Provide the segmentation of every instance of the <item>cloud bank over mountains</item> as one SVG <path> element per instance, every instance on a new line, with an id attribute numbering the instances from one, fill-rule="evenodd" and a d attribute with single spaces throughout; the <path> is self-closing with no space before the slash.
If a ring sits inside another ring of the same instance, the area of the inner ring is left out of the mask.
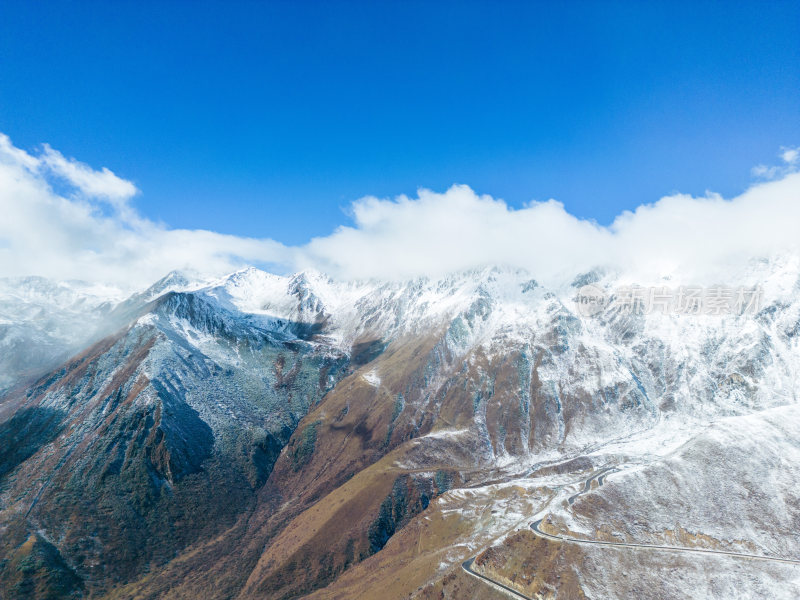
<path id="1" fill-rule="evenodd" d="M 677 194 L 620 214 L 608 228 L 570 215 L 558 201 L 536 202 L 516 210 L 489 195 L 479 195 L 465 185 L 455 185 L 442 194 L 422 189 L 414 199 L 403 196 L 394 199 L 364 198 L 352 204 L 353 223 L 301 246 L 287 246 L 275 240 L 246 238 L 202 230 L 173 229 L 140 216 L 132 201 L 138 191 L 134 184 L 121 178 L 105 167 L 99 170 L 65 156 L 46 145 L 36 154 L 16 148 L 6 135 L 0 137 L 0 276 L 38 275 L 58 279 L 80 279 L 114 285 L 126 290 L 144 287 L 173 269 L 186 269 L 217 276 L 251 264 L 286 272 L 312 267 L 338 278 L 411 278 L 419 276 L 438 276 L 454 271 L 498 265 L 525 269 L 547 284 L 558 285 L 595 266 L 617 270 L 644 283 L 665 276 L 695 280 L 717 279 L 751 259 L 787 252 L 798 254 L 797 231 L 800 219 L 800 149 L 782 148 L 780 166 L 757 166 L 752 173 L 760 180 L 740 196 L 728 200 L 712 193 L 699 197 Z"/>
<path id="2" fill-rule="evenodd" d="M 221 274 L 249 262 L 281 256 L 284 247 L 270 240 L 257 240 L 205 231 L 171 229 L 142 217 L 130 203 L 138 191 L 132 183 L 122 179 L 106 168 L 99 171 L 62 155 L 47 146 L 36 156 L 14 147 L 7 136 L 0 135 L 0 244 L 0 276 L 38 275 L 59 279 L 79 279 L 116 285 L 128 289 L 146 286 L 173 269 L 194 269 L 211 274 Z"/>

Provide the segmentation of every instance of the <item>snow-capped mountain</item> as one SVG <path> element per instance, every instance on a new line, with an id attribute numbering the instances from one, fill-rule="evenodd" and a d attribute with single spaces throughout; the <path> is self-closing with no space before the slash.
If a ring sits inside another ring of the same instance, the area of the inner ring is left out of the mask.
<path id="1" fill-rule="evenodd" d="M 38 374 L 41 370 L 55 365 L 83 347 L 92 337 L 98 322 L 118 297 L 118 292 L 112 289 L 75 282 L 55 282 L 36 277 L 0 279 L 0 390 L 11 386 L 27 376 Z"/>
<path id="2" fill-rule="evenodd" d="M 789 529 L 800 520 L 792 476 L 800 441 L 793 439 L 800 364 L 800 267 L 794 256 L 744 264 L 725 290 L 759 287 L 759 303 L 751 312 L 719 311 L 715 314 L 619 310 L 619 299 L 632 283 L 623 274 L 598 271 L 580 274 L 568 285 L 549 290 L 524 271 L 491 267 L 428 280 L 339 282 L 312 270 L 284 277 L 249 268 L 215 280 L 174 272 L 148 289 L 126 297 L 113 290 L 37 279 L 3 280 L 0 380 L 0 526 L 2 530 L 0 579 L 9 590 L 37 586 L 66 594 L 127 597 L 351 597 L 369 581 L 378 597 L 489 597 L 500 583 L 525 596 L 604 597 L 635 593 L 636 585 L 662 585 L 664 598 L 673 596 L 662 572 L 637 562 L 635 543 L 800 559 L 800 542 Z M 800 579 L 790 563 L 771 562 L 761 571 L 746 559 L 708 554 L 689 565 L 680 549 L 664 551 L 687 572 L 686 596 L 716 596 L 745 582 L 748 590 L 777 589 L 787 598 L 800 591 Z M 715 559 L 725 574 L 719 588 L 698 586 L 701 566 Z M 590 315 L 580 307 L 586 288 L 610 301 Z M 768 501 L 771 513 L 746 522 L 740 516 Z M 635 586 L 607 576 L 611 568 L 628 571 Z M 620 542 L 605 553 L 582 542 Z M 656 289 L 680 284 L 659 279 Z M 469 571 L 460 563 L 475 557 Z"/>
<path id="3" fill-rule="evenodd" d="M 0 279 L 0 360 L 0 391 L 39 374 L 63 361 L 92 342 L 120 328 L 130 319 L 129 310 L 138 311 L 142 305 L 171 290 L 187 289 L 201 285 L 203 280 L 196 277 L 192 278 L 180 273 L 171 273 L 148 289 L 128 297 L 118 288 L 79 281 L 53 281 L 41 277 L 7 278 Z"/>

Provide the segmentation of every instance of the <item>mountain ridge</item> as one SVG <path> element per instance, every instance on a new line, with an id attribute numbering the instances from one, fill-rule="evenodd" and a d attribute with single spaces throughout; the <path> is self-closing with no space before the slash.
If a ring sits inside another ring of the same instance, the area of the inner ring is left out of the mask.
<path id="1" fill-rule="evenodd" d="M 570 482 L 591 467 L 611 467 L 624 474 L 655 470 L 659 460 L 725 417 L 757 418 L 762 411 L 795 404 L 798 390 L 800 311 L 797 261 L 760 264 L 764 294 L 763 307 L 753 315 L 582 314 L 573 299 L 585 281 L 614 293 L 616 273 L 585 274 L 560 290 L 547 290 L 522 271 L 493 268 L 407 282 L 338 282 L 313 271 L 284 277 L 249 268 L 212 281 L 171 274 L 144 292 L 99 307 L 93 318 L 110 333 L 33 384 L 24 382 L 0 395 L 3 442 L 19 450 L 0 458 L 0 525 L 11 533 L 0 551 L 11 558 L 33 537 L 52 548 L 38 555 L 53 557 L 24 584 L 6 567 L 0 568 L 0 580 L 25 590 L 69 566 L 73 594 L 115 597 L 293 597 L 302 592 L 332 598 L 358 573 L 392 555 L 408 557 L 407 532 L 428 530 L 427 560 L 404 586 L 393 579 L 399 597 L 477 583 L 461 581 L 460 563 L 492 543 L 505 555 L 509 531 L 542 511 L 541 498 L 566 502 L 552 515 L 569 524 L 585 503 L 566 503 Z M 504 517 L 448 517 L 446 505 L 460 505 L 460 515 L 476 515 L 499 494 L 495 509 Z M 570 583 L 588 591 L 597 581 L 573 564 Z M 616 500 L 604 526 L 621 529 L 612 516 L 627 504 Z M 616 488 L 607 484 L 590 495 L 611 494 Z M 552 465 L 568 465 L 563 473 L 552 472 Z"/>

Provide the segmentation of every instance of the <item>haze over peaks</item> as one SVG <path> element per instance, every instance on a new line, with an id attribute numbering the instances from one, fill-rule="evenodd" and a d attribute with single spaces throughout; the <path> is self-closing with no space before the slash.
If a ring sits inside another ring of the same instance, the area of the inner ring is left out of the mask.
<path id="1" fill-rule="evenodd" d="M 800 220 L 800 154 L 796 148 L 782 148 L 779 166 L 758 165 L 752 172 L 756 180 L 744 194 L 728 199 L 711 192 L 700 198 L 676 193 L 622 213 L 607 227 L 570 215 L 558 201 L 532 202 L 520 209 L 512 209 L 501 199 L 477 193 L 466 185 L 454 185 L 444 192 L 420 189 L 416 198 L 401 196 L 392 199 L 367 196 L 351 204 L 352 223 L 293 247 L 277 240 L 249 238 L 205 230 L 174 229 L 141 215 L 135 206 L 136 186 L 105 167 L 98 170 L 45 145 L 34 154 L 15 147 L 7 136 L 0 134 L 0 210 L 6 216 L 0 223 L 0 273 L 6 276 L 38 275 L 61 280 L 74 279 L 115 285 L 126 291 L 143 288 L 170 271 L 183 268 L 216 277 L 251 264 L 283 273 L 312 268 L 338 279 L 406 279 L 421 276 L 441 276 L 451 272 L 494 265 L 525 269 L 544 284 L 559 285 L 572 280 L 576 274 L 597 267 L 617 270 L 645 283 L 660 278 L 717 281 L 750 259 L 797 252 L 796 225 Z"/>

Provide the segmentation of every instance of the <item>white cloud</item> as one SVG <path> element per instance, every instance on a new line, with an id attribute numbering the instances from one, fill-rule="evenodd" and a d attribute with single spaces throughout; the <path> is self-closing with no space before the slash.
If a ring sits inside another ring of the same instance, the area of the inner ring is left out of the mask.
<path id="1" fill-rule="evenodd" d="M 283 261 L 284 248 L 276 242 L 225 235 L 208 231 L 168 229 L 141 217 L 128 203 L 137 190 L 134 185 L 106 169 L 96 171 L 45 146 L 37 157 L 14 147 L 6 136 L 0 135 L 0 276 L 39 275 L 60 279 L 81 279 L 114 284 L 126 289 L 144 287 L 174 269 L 196 269 L 209 274 L 221 274 L 249 263 Z M 70 194 L 60 195 L 48 183 L 55 175 L 72 186 Z M 102 210 L 102 204 L 110 206 L 112 211 Z"/>
<path id="2" fill-rule="evenodd" d="M 607 228 L 570 215 L 560 203 L 552 200 L 515 210 L 489 196 L 478 196 L 467 186 L 455 186 L 443 194 L 421 189 L 418 200 L 401 197 L 395 200 L 364 199 L 355 204 L 355 225 L 340 228 L 330 236 L 315 239 L 295 253 L 298 263 L 348 277 L 410 277 L 423 274 L 437 275 L 451 271 L 489 265 L 505 265 L 527 269 L 536 277 L 553 285 L 572 279 L 576 274 L 597 267 L 623 271 L 642 283 L 665 276 L 696 280 L 715 279 L 753 257 L 768 257 L 777 252 L 797 252 L 797 228 L 800 223 L 800 173 L 791 173 L 780 180 L 756 185 L 740 196 L 729 201 L 713 194 L 700 198 L 683 195 L 670 196 L 621 215 Z"/>
<path id="3" fill-rule="evenodd" d="M 43 152 L 39 159 L 41 166 L 49 169 L 52 173 L 65 179 L 83 194 L 89 197 L 106 199 L 116 204 L 125 203 L 139 191 L 132 183 L 117 176 L 104 166 L 101 171 L 95 171 L 88 166 L 73 159 L 68 159 L 45 143 Z"/>
<path id="4" fill-rule="evenodd" d="M 800 147 L 796 148 L 783 148 L 780 156 L 783 161 L 790 165 L 796 165 L 800 159 Z"/>
<path id="5" fill-rule="evenodd" d="M 775 179 L 796 171 L 800 164 L 800 147 L 793 148 L 787 147 L 782 147 L 778 156 L 784 164 L 775 166 L 759 165 L 755 166 L 752 170 L 752 175 L 760 179 Z"/>
<path id="6" fill-rule="evenodd" d="M 403 197 L 394 200 L 364 199 L 354 204 L 355 226 L 340 228 L 330 236 L 315 239 L 298 252 L 297 260 L 303 265 L 350 277 L 413 277 L 421 274 L 440 275 L 451 271 L 496 264 L 529 268 L 532 272 L 554 274 L 581 262 L 586 246 L 601 248 L 608 245 L 611 235 L 609 231 L 568 214 L 560 203 L 553 201 L 533 204 L 521 210 L 512 210 L 502 200 L 476 195 L 468 186 L 453 186 L 444 194 L 420 189 L 418 199 Z"/>
<path id="7" fill-rule="evenodd" d="M 754 257 L 768 257 L 777 252 L 797 252 L 797 228 L 800 223 L 800 150 L 782 148 L 783 165 L 774 180 L 760 182 L 730 201 L 713 194 L 699 198 L 678 194 L 621 214 L 609 228 L 572 216 L 555 200 L 531 204 L 516 210 L 489 196 L 476 194 L 468 186 L 454 186 L 442 194 L 420 189 L 417 199 L 403 196 L 393 199 L 364 198 L 353 204 L 353 223 L 301 246 L 287 247 L 273 240 L 244 238 L 207 231 L 170 229 L 141 217 L 129 203 L 137 188 L 105 168 L 98 172 L 47 147 L 37 156 L 15 148 L 5 136 L 0 135 L 0 256 L 0 275 L 41 275 L 58 278 L 77 278 L 129 287 L 144 287 L 172 269 L 191 269 L 218 275 L 247 264 L 273 264 L 285 271 L 311 267 L 341 278 L 407 278 L 491 265 L 503 265 L 526 269 L 536 278 L 551 285 L 571 280 L 576 274 L 597 266 L 623 271 L 643 283 L 664 275 L 687 279 L 723 279 L 720 275 Z M 75 187 L 72 193 L 58 194 L 48 182 L 56 175 Z M 101 210 L 100 203 L 113 210 Z"/>

